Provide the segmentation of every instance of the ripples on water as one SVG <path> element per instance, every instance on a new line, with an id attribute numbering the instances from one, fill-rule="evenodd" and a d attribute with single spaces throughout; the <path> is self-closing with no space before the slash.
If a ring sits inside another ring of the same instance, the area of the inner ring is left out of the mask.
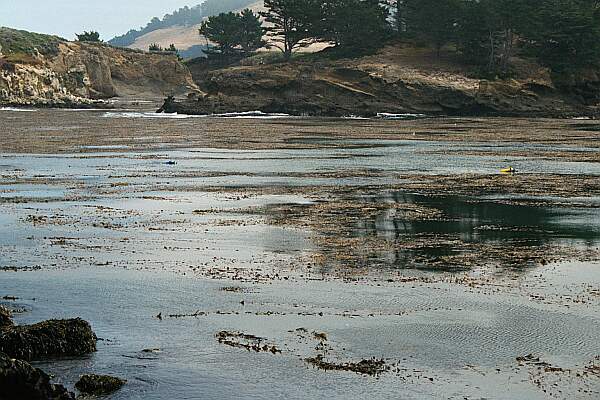
<path id="1" fill-rule="evenodd" d="M 40 271 L 1 272 L 0 295 L 18 295 L 19 301 L 3 303 L 27 311 L 15 315 L 19 323 L 78 316 L 90 321 L 101 339 L 98 352 L 88 357 L 37 364 L 71 387 L 81 373 L 108 373 L 127 378 L 128 384 L 110 399 L 202 398 L 293 399 L 318 398 L 447 398 L 451 393 L 474 397 L 501 398 L 508 389 L 517 398 L 540 399 L 546 396 L 528 383 L 528 372 L 515 373 L 515 357 L 533 352 L 561 365 L 581 367 L 599 354 L 597 303 L 561 306 L 532 300 L 515 292 L 486 293 L 448 283 L 400 285 L 384 282 L 359 283 L 323 280 L 318 273 L 302 270 L 308 280 L 274 280 L 265 284 L 200 278 L 189 267 L 260 268 L 283 266 L 314 250 L 309 231 L 273 226 L 237 210 L 274 204 L 312 204 L 309 199 L 296 195 L 258 195 L 247 198 L 205 190 L 219 185 L 231 188 L 330 185 L 383 185 L 397 179 L 395 174 L 450 173 L 494 173 L 507 162 L 505 157 L 423 154 L 429 150 L 443 150 L 447 142 L 372 141 L 348 141 L 346 147 L 298 150 L 236 151 L 197 149 L 144 152 L 129 151 L 40 156 L 2 154 L 0 161 L 0 223 L 4 228 L 0 233 L 0 267 L 42 267 Z M 515 246 L 572 243 L 582 246 L 598 246 L 600 217 L 597 208 L 579 209 L 506 205 L 495 199 L 442 196 L 432 197 L 400 192 L 382 191 L 363 200 L 379 204 L 409 203 L 441 210 L 447 219 L 440 221 L 404 221 L 387 210 L 350 228 L 354 235 L 390 238 L 423 234 L 451 234 L 467 241 L 485 243 L 511 241 Z M 392 372 L 377 379 L 341 372 L 324 372 L 309 368 L 301 358 L 315 355 L 314 342 L 301 343 L 292 331 L 300 327 L 326 333 L 334 350 L 331 356 L 343 361 L 381 356 L 407 370 L 399 377 Z M 524 273 L 517 278 L 542 291 L 549 281 L 560 296 L 563 280 L 573 287 L 600 286 L 598 265 L 572 264 L 569 268 L 586 274 L 568 280 L 556 276 L 559 266 Z M 267 337 L 285 350 L 281 355 L 254 353 L 219 345 L 213 335 L 222 330 L 236 330 Z M 518 159 L 510 160 L 519 171 L 600 174 L 598 164 Z M 185 116 L 145 113 L 102 113 L 109 118 L 192 118 Z M 336 178 L 322 173 L 370 169 L 381 173 L 376 176 Z M 155 315 L 183 314 L 205 311 L 205 317 L 156 320 Z M 231 293 L 219 289 L 236 284 L 249 290 Z M 216 216 L 193 212 L 219 207 L 223 212 Z M 228 117 L 269 118 L 273 115 L 228 115 Z M 474 365 L 483 372 L 470 374 L 465 366 Z M 143 348 L 161 349 L 149 358 Z M 115 147 L 100 147 L 96 150 L 122 150 Z M 436 379 L 419 378 L 423 373 Z"/>

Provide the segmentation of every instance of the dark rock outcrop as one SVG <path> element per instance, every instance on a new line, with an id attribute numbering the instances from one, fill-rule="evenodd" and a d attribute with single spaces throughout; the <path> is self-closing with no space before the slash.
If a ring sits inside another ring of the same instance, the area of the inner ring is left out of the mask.
<path id="1" fill-rule="evenodd" d="M 12 328 L 14 325 L 11 318 L 11 312 L 6 308 L 2 306 L 0 306 L 0 331 L 10 328 Z"/>
<path id="2" fill-rule="evenodd" d="M 67 391 L 67 389 L 60 385 L 52 384 L 48 375 L 42 371 L 33 367 L 28 363 L 24 361 L 12 359 L 0 352 L 0 399 L 5 400 L 71 400 L 75 399 L 74 394 Z"/>
<path id="3" fill-rule="evenodd" d="M 76 388 L 83 393 L 95 395 L 106 395 L 120 389 L 126 382 L 126 380 L 106 375 L 98 375 L 88 374 L 80 377 L 79 381 L 75 385 Z"/>
<path id="4" fill-rule="evenodd" d="M 0 332 L 0 351 L 11 357 L 27 361 L 40 360 L 52 357 L 73 356 L 81 356 L 96 351 L 96 343 L 97 339 L 88 322 L 78 318 L 67 320 L 50 320 L 31 325 L 13 327 Z"/>

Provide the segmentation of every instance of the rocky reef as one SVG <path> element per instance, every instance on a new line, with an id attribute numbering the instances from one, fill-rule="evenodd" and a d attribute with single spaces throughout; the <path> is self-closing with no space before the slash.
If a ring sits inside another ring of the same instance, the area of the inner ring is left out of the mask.
<path id="1" fill-rule="evenodd" d="M 88 374 L 80 377 L 79 381 L 74 385 L 78 390 L 83 393 L 95 395 L 106 395 L 120 389 L 126 382 L 125 380 L 115 377 L 104 375 L 98 375 Z"/>
<path id="2" fill-rule="evenodd" d="M 376 54 L 353 59 L 334 59 L 318 55 L 302 58 L 290 63 L 272 63 L 252 62 L 220 68 L 211 68 L 206 61 L 199 60 L 188 64 L 196 82 L 205 95 L 191 95 L 183 100 L 168 99 L 162 111 L 190 114 L 207 114 L 252 111 L 318 116 L 375 116 L 381 113 L 416 113 L 432 115 L 485 115 L 566 117 L 598 114 L 598 92 L 600 80 L 597 74 L 588 74 L 558 86 L 547 70 L 527 60 L 514 59 L 514 72 L 511 78 L 481 79 L 474 70 L 449 56 L 437 57 L 418 49 L 388 46 Z"/>
<path id="3" fill-rule="evenodd" d="M 42 371 L 30 365 L 29 361 L 43 360 L 54 357 L 71 356 L 80 356 L 96 351 L 96 344 L 97 338 L 89 323 L 79 318 L 66 320 L 50 320 L 31 325 L 15 325 L 12 320 L 10 310 L 0 305 L 0 399 L 5 400 L 67 400 L 74 399 L 75 395 L 60 385 L 52 384 L 49 376 Z M 99 377 L 103 379 L 92 379 L 89 386 L 93 387 L 92 382 L 99 382 L 98 390 L 103 389 L 119 388 L 125 382 L 115 378 Z"/>
<path id="4" fill-rule="evenodd" d="M 66 388 L 61 385 L 52 384 L 48 375 L 39 369 L 33 367 L 27 362 L 10 358 L 6 354 L 0 353 L 0 399 L 7 400 L 71 400 L 75 399 L 74 394 L 69 392 Z"/>
<path id="5" fill-rule="evenodd" d="M 50 320 L 31 325 L 16 326 L 0 331 L 0 351 L 11 357 L 27 361 L 39 360 L 51 357 L 72 356 L 80 356 L 96 351 L 96 343 L 97 339 L 88 322 L 79 318 L 66 320 Z"/>
<path id="6" fill-rule="evenodd" d="M 70 42 L 60 38 L 4 28 L 0 28 L 0 104 L 11 105 L 28 105 L 61 107 L 99 105 L 104 100 L 119 96 L 130 96 L 138 98 L 159 98 L 167 95 L 187 93 L 196 89 L 188 69 L 180 62 L 176 55 L 161 53 L 152 53 L 112 47 L 102 43 L 78 42 Z"/>

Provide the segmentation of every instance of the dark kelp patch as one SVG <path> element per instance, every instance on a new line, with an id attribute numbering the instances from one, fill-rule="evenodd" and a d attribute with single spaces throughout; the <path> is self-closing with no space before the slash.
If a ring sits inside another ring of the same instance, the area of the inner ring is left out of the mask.
<path id="1" fill-rule="evenodd" d="M 326 361 L 323 355 L 319 354 L 319 355 L 304 359 L 307 363 L 319 369 L 327 371 L 348 371 L 371 376 L 377 376 L 389 369 L 384 360 L 375 358 L 362 360 L 358 362 L 352 362 L 338 363 Z"/>
<path id="2" fill-rule="evenodd" d="M 266 343 L 266 339 L 264 338 L 249 334 L 238 332 L 221 331 L 215 335 L 219 343 L 232 347 L 243 348 L 249 351 L 262 352 L 269 352 L 273 354 L 281 353 L 281 350 L 274 345 L 270 345 Z"/>

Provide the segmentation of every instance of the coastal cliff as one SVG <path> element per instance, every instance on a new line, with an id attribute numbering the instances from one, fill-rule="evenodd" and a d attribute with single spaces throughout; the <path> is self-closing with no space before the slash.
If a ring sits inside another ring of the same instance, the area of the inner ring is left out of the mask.
<path id="1" fill-rule="evenodd" d="M 60 38 L 4 28 L 0 28 L 0 104 L 21 105 L 54 106 L 84 105 L 115 97 L 155 98 L 192 92 L 197 89 L 187 68 L 173 54 L 151 53 L 115 48 L 101 43 L 79 42 L 69 42 Z"/>
<path id="2" fill-rule="evenodd" d="M 509 78 L 482 79 L 475 71 L 448 55 L 439 57 L 424 49 L 389 46 L 375 54 L 354 59 L 337 59 L 316 55 L 301 57 L 290 63 L 264 63 L 257 57 L 239 64 L 220 68 L 207 67 L 207 61 L 198 60 L 189 64 L 196 83 L 205 94 L 181 100 L 167 99 L 163 111 L 191 114 L 204 114 L 253 111 L 299 115 L 336 116 L 373 116 L 379 113 L 419 113 L 431 115 L 488 115 L 565 117 L 598 114 L 600 79 L 593 71 L 585 76 L 572 77 L 571 81 L 557 84 L 548 70 L 527 60 L 515 59 L 513 75 Z"/>

